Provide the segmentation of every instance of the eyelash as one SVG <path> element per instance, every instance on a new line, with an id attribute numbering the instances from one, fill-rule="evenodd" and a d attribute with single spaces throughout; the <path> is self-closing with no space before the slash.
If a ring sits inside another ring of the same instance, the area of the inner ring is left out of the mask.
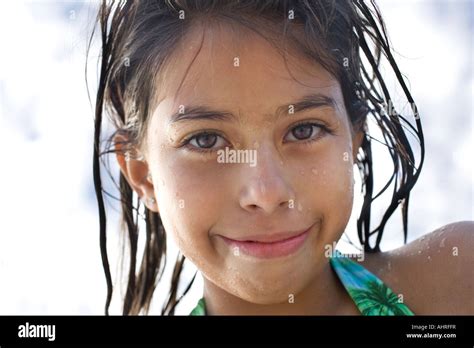
<path id="1" fill-rule="evenodd" d="M 293 141 L 301 144 L 310 145 L 315 141 L 319 140 L 319 139 L 328 134 L 334 134 L 333 130 L 326 126 L 320 123 L 314 122 L 309 122 L 305 121 L 307 122 L 302 122 L 293 126 L 289 131 L 290 132 L 297 128 L 301 126 L 313 126 L 317 127 L 321 130 L 322 134 L 317 135 L 315 138 L 311 138 L 298 141 Z M 195 152 L 209 154 L 214 152 L 219 149 L 211 148 L 200 148 L 189 144 L 192 140 L 202 135 L 211 135 L 222 136 L 216 132 L 208 131 L 202 131 L 204 132 L 197 133 L 183 140 L 181 147 L 185 147 L 190 150 Z"/>

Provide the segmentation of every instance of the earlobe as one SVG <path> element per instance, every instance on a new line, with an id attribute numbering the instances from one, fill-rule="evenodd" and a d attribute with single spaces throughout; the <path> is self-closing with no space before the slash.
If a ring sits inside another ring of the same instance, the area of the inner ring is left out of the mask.
<path id="1" fill-rule="evenodd" d="M 147 207 L 150 210 L 158 212 L 154 191 L 154 187 L 149 169 L 148 164 L 144 158 L 137 159 L 136 156 L 131 155 L 130 152 L 136 153 L 138 151 L 134 149 L 125 150 L 125 145 L 127 141 L 126 137 L 122 135 L 116 135 L 114 138 L 116 156 L 121 172 L 131 187 L 138 195 L 142 201 Z"/>
<path id="2" fill-rule="evenodd" d="M 352 141 L 352 146 L 353 152 L 352 154 L 355 161 L 356 158 L 358 157 L 356 157 L 362 144 L 363 138 L 364 140 L 365 132 L 362 130 L 358 130 L 353 136 Z"/>

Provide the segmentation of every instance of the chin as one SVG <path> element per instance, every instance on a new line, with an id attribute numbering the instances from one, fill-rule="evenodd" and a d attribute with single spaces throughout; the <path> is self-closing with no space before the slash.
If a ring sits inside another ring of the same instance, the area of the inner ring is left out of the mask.
<path id="1" fill-rule="evenodd" d="M 298 293 L 300 293 L 305 287 L 309 281 L 307 283 L 299 273 L 300 278 L 296 279 L 287 275 L 282 278 L 281 275 L 278 277 L 253 277 L 250 279 L 240 279 L 231 285 L 233 285 L 228 291 L 246 301 L 257 304 L 266 305 L 281 303 L 288 303 L 291 298 L 296 298 Z"/>

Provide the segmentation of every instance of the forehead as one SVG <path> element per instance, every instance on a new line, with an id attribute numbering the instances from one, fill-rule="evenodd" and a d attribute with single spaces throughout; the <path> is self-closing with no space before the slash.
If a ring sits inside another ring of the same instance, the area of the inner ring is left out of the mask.
<path id="1" fill-rule="evenodd" d="M 255 32 L 242 26 L 215 24 L 207 26 L 196 24 L 190 32 L 185 35 L 165 65 L 158 80 L 156 106 L 176 109 L 181 105 L 201 104 L 216 105 L 228 109 L 237 109 L 245 115 L 266 110 L 270 112 L 276 105 L 280 105 L 310 94 L 325 94 L 330 96 L 338 103 L 342 101 L 339 84 L 336 79 L 319 64 L 288 49 L 286 61 L 281 52 L 267 40 Z M 278 42 L 284 48 L 285 42 Z"/>

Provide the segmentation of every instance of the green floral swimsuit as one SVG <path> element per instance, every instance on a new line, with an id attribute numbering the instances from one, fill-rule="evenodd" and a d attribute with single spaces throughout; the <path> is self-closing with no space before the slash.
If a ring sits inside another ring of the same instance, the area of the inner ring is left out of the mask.
<path id="1" fill-rule="evenodd" d="M 340 252 L 336 251 L 336 255 L 330 258 L 330 264 L 335 271 L 348 293 L 355 303 L 362 315 L 371 316 L 394 316 L 392 315 L 410 316 L 415 315 L 408 307 L 399 300 L 399 297 L 378 278 L 358 263 L 344 256 Z M 189 315 L 206 315 L 206 310 L 204 298 L 202 297 Z"/>

